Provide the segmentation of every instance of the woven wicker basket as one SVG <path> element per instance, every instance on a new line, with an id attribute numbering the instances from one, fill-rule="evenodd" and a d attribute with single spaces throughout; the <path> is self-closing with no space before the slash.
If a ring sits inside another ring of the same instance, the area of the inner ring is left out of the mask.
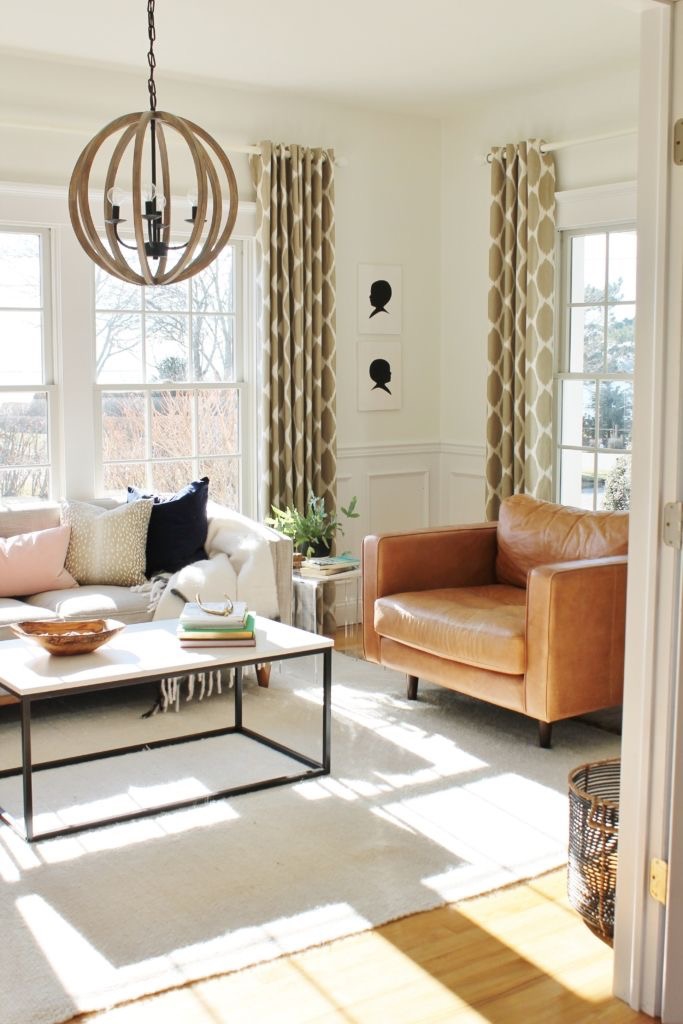
<path id="1" fill-rule="evenodd" d="M 582 765 L 569 772 L 569 833 L 568 896 L 570 904 L 581 916 L 594 933 L 611 945 L 613 938 L 618 849 L 620 758 L 615 758 Z"/>

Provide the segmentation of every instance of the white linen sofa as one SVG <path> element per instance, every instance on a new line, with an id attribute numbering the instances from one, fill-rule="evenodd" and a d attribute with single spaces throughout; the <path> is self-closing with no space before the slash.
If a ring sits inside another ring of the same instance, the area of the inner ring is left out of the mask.
<path id="1" fill-rule="evenodd" d="M 264 606 L 254 608 L 258 612 L 290 624 L 292 613 L 292 541 L 270 528 L 209 500 L 207 512 L 209 528 L 205 547 L 209 560 L 181 570 L 172 577 L 165 592 L 162 583 L 155 594 L 150 586 L 132 587 L 101 585 L 85 585 L 63 590 L 54 590 L 20 598 L 0 597 L 0 641 L 16 638 L 9 625 L 17 622 L 56 618 L 75 619 L 99 617 L 115 618 L 125 623 L 136 623 L 162 617 L 175 617 L 182 606 L 182 600 L 166 593 L 175 581 L 181 581 L 186 589 L 196 586 L 202 578 L 201 567 L 208 565 L 212 571 L 211 592 L 201 591 L 205 600 L 218 599 L 225 592 L 232 597 L 241 597 L 240 579 L 244 580 L 244 593 L 263 595 Z M 19 508 L 0 504 L 0 537 L 8 537 L 60 526 L 60 507 L 58 503 L 42 502 Z M 259 566 L 268 568 L 269 583 L 252 579 Z M 118 503 L 110 499 L 99 499 L 89 502 L 107 508 L 115 508 Z M 0 687 L 0 702 L 4 693 Z"/>

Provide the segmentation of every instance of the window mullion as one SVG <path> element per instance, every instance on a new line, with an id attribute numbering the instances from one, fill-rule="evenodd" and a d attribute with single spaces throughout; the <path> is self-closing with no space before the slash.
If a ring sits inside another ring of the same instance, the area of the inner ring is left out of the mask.
<path id="1" fill-rule="evenodd" d="M 604 373 L 607 367 L 608 341 L 609 313 L 610 308 L 609 301 L 609 290 L 610 268 L 609 264 L 610 258 L 610 241 L 611 235 L 607 231 L 606 236 L 605 267 L 604 301 L 603 318 L 603 365 L 602 369 Z"/>
<path id="2" fill-rule="evenodd" d="M 146 401 L 145 402 L 145 415 L 146 419 L 145 426 L 145 445 L 146 457 L 145 474 L 147 483 L 147 487 L 150 491 L 153 486 L 153 479 L 152 475 L 153 463 L 152 424 L 152 391 L 150 387 L 145 388 Z"/>
<path id="3" fill-rule="evenodd" d="M 0 231 L 0 262 L 3 268 L 3 325 L 11 340 L 0 355 L 0 379 L 6 382 L 0 389 L 4 427 L 0 435 L 0 493 L 3 498 L 52 498 L 60 487 L 62 466 L 59 457 L 59 405 L 56 394 L 53 351 L 56 334 L 53 313 L 53 231 L 47 227 L 3 225 Z M 26 424 L 26 417 L 32 417 L 30 429 Z"/>
<path id="4" fill-rule="evenodd" d="M 610 280 L 617 277 L 621 268 L 620 260 L 633 258 L 635 252 L 632 226 L 625 224 L 619 228 L 599 228 L 562 232 L 558 249 L 563 264 L 560 277 L 561 285 L 558 306 L 561 311 L 555 378 L 556 409 L 554 418 L 556 434 L 556 466 L 559 472 L 557 499 L 596 508 L 602 500 L 599 472 L 607 479 L 629 430 L 623 410 L 619 406 L 619 393 L 630 394 L 634 374 L 624 371 L 606 371 L 609 364 L 611 313 L 619 304 L 627 302 L 636 316 L 635 303 L 631 297 L 632 283 L 630 276 L 626 276 L 628 294 L 622 296 L 622 288 L 610 295 Z M 586 406 L 576 393 L 585 380 L 594 418 L 594 436 L 590 445 L 569 444 L 568 439 L 586 440 L 575 419 Z M 572 334 L 583 317 L 580 310 L 597 307 L 598 316 L 591 322 L 603 332 L 598 344 L 590 338 L 594 328 L 589 324 L 583 327 L 583 362 L 579 350 L 572 352 L 573 347 L 581 342 L 581 336 Z M 591 491 L 583 490 L 582 480 L 590 471 L 592 478 Z M 599 299 L 591 298 L 593 290 L 603 292 Z M 611 434 L 613 429 L 620 443 L 613 442 Z M 622 240 L 616 236 L 623 232 L 630 236 Z"/>
<path id="5" fill-rule="evenodd" d="M 147 339 L 147 299 L 146 288 L 142 286 L 142 296 L 141 311 L 140 315 L 141 321 L 141 377 L 144 382 L 148 384 Z"/>
<path id="6" fill-rule="evenodd" d="M 240 392 L 248 386 L 234 380 L 235 367 L 244 364 L 239 347 L 245 344 L 244 332 L 237 329 L 236 320 L 245 316 L 243 295 L 234 282 L 243 280 L 239 262 L 242 246 L 235 241 L 227 252 L 225 264 L 206 268 L 207 278 L 152 292 L 145 288 L 139 310 L 140 328 L 136 337 L 124 317 L 117 326 L 117 346 L 101 376 L 126 376 L 131 366 L 132 351 L 136 350 L 144 365 L 132 373 L 142 378 L 139 383 L 124 379 L 99 386 L 124 392 L 139 392 L 144 396 L 137 417 L 144 409 L 144 421 L 139 424 L 143 437 L 136 449 L 144 456 L 145 468 L 136 470 L 149 488 L 167 490 L 187 484 L 186 474 L 191 472 L 196 477 L 207 471 L 213 481 L 212 496 L 235 506 L 241 502 L 243 415 L 244 403 L 231 400 L 230 391 Z M 123 440 L 133 427 L 122 429 L 118 422 L 110 420 L 111 444 L 108 460 L 108 489 L 114 489 L 125 484 L 126 466 L 139 461 Z M 182 356 L 186 365 L 180 374 L 176 365 L 172 372 L 157 374 L 155 366 L 170 356 L 176 363 Z M 227 304 L 228 294 L 221 289 L 225 280 L 235 299 Z M 152 379 L 160 375 L 170 378 L 164 383 Z M 129 337 L 134 349 L 124 353 Z"/>

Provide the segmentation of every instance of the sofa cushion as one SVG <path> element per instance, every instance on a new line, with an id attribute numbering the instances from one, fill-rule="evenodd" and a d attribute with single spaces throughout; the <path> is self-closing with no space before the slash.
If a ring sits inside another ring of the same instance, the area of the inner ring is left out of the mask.
<path id="1" fill-rule="evenodd" d="M 0 598 L 0 641 L 16 639 L 16 635 L 8 627 L 12 624 L 23 621 L 35 621 L 55 618 L 55 613 L 39 608 L 33 608 L 23 601 L 4 598 Z M 0 687 L 0 695 L 6 692 Z"/>
<path id="2" fill-rule="evenodd" d="M 27 602 L 8 598 L 0 598 L 0 628 L 12 623 L 23 621 L 36 621 L 44 618 L 51 619 L 55 617 L 55 613 L 49 610 L 31 607 Z"/>
<path id="3" fill-rule="evenodd" d="M 588 511 L 539 500 L 526 495 L 516 495 L 505 499 L 501 504 L 497 529 L 496 577 L 499 583 L 526 588 L 528 572 L 537 566 L 562 562 L 628 554 L 628 512 Z"/>
<path id="4" fill-rule="evenodd" d="M 86 585 L 71 591 L 53 591 L 28 597 L 25 605 L 35 610 L 42 610 L 46 617 L 56 616 L 71 619 L 109 617 L 115 618 L 127 623 L 146 621 L 151 618 L 152 613 L 149 609 L 149 593 L 141 592 L 123 587 L 110 586 Z"/>
<path id="5" fill-rule="evenodd" d="M 65 525 L 26 533 L 4 539 L 0 537 L 0 597 L 19 597 L 51 589 L 63 589 L 75 587 L 77 583 L 64 567 L 71 529 Z"/>
<path id="6" fill-rule="evenodd" d="M 97 584 L 127 587 L 145 582 L 146 543 L 148 527 L 152 506 L 152 501 L 141 501 L 108 510 L 85 502 L 65 501 L 62 505 L 62 521 L 72 527 L 65 567 L 81 585 Z"/>
<path id="7" fill-rule="evenodd" d="M 175 494 L 167 495 L 144 494 L 136 488 L 128 486 L 127 502 L 134 502 L 140 499 L 152 499 L 154 503 L 150 519 L 146 547 L 146 574 L 148 578 L 159 572 L 175 572 L 192 563 L 206 558 L 205 544 L 208 527 L 207 510 L 209 478 L 205 477 L 189 484 Z"/>
<path id="8" fill-rule="evenodd" d="M 476 667 L 508 674 L 523 675 L 526 669 L 525 642 L 525 591 L 515 587 L 495 584 L 486 586 L 440 589 L 395 594 L 377 599 L 374 606 L 374 624 L 376 632 L 382 636 L 441 657 Z"/>

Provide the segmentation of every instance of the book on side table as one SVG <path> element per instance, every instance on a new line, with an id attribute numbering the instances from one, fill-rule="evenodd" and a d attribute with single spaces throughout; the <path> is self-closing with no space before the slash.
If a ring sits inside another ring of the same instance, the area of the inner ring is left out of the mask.
<path id="1" fill-rule="evenodd" d="M 339 556 L 326 556 L 304 560 L 299 570 L 301 576 L 317 578 L 323 578 L 360 568 L 360 559 L 347 555 Z"/>

